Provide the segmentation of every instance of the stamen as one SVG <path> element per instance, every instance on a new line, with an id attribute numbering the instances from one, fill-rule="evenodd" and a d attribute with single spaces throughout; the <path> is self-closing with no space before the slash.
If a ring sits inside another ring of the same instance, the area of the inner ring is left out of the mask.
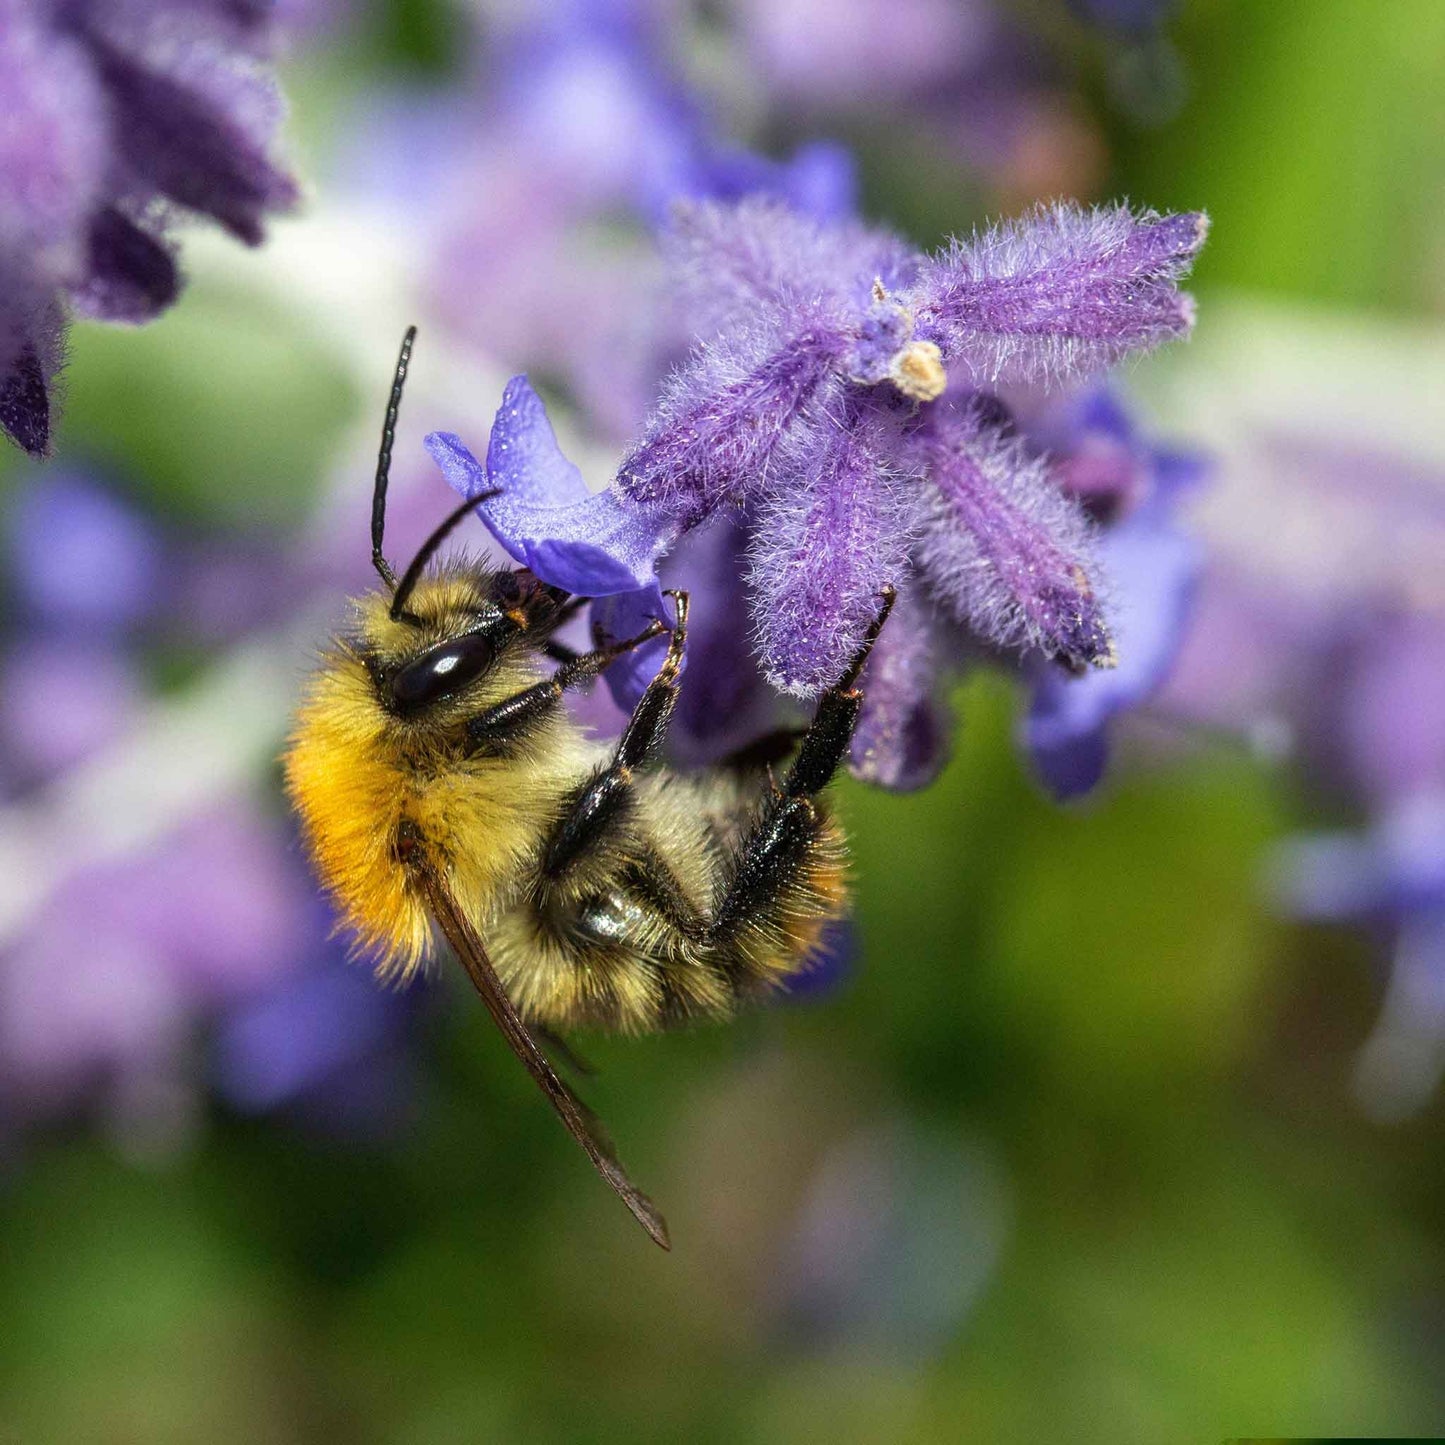
<path id="1" fill-rule="evenodd" d="M 897 353 L 890 366 L 890 380 L 905 396 L 920 402 L 934 401 L 947 387 L 947 378 L 940 349 L 935 343 L 927 341 L 913 341 Z"/>

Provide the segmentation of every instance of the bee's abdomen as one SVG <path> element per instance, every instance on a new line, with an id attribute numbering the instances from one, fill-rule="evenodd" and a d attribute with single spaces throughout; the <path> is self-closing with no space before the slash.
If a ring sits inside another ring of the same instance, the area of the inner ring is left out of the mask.
<path id="1" fill-rule="evenodd" d="M 816 951 L 825 924 L 842 914 L 846 901 L 844 844 L 838 825 L 805 799 L 733 830 L 731 846 L 688 850 L 676 870 L 657 853 L 645 853 L 618 870 L 611 887 L 572 897 L 534 897 L 498 920 L 491 934 L 498 970 L 515 1003 L 527 1018 L 556 1030 L 590 1028 L 631 1034 L 652 1032 L 706 1019 L 725 1019 L 804 969 Z"/>

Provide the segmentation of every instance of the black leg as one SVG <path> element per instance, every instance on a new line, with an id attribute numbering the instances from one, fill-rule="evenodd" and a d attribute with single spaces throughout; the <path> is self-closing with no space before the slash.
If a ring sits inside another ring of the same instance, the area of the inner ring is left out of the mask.
<path id="1" fill-rule="evenodd" d="M 636 706 L 610 764 L 587 781 L 573 797 L 550 835 L 543 856 L 543 876 L 556 880 L 615 823 L 630 797 L 633 770 L 647 760 L 663 738 L 676 702 L 677 683 L 685 648 L 688 604 L 687 593 L 672 593 L 677 614 L 667 655 Z"/>
<path id="2" fill-rule="evenodd" d="M 820 791 L 830 780 L 847 752 L 862 704 L 862 693 L 855 684 L 894 603 L 896 593 L 890 584 L 883 592 L 881 606 L 860 647 L 843 675 L 821 698 L 813 722 L 804 737 L 798 753 L 783 783 L 782 794 L 789 798 L 810 796 Z"/>
<path id="3" fill-rule="evenodd" d="M 665 632 L 665 624 L 658 621 L 633 638 L 566 660 L 552 676 L 475 715 L 467 723 L 468 745 L 473 754 L 506 753 L 532 728 L 559 706 L 565 691 L 597 676 L 613 661 Z"/>
<path id="4" fill-rule="evenodd" d="M 714 919 L 713 934 L 725 938 L 761 915 L 788 885 L 806 855 L 818 825 L 818 812 L 811 798 L 829 782 L 847 751 L 863 698 L 856 682 L 893 604 L 895 593 L 891 586 L 884 590 L 879 613 L 843 676 L 824 695 L 782 785 L 771 788 L 758 817 L 736 852 L 732 873 Z"/>

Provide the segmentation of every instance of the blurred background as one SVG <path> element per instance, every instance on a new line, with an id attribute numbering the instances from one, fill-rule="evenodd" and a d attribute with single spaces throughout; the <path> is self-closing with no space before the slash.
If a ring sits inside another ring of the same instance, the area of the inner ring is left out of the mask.
<path id="1" fill-rule="evenodd" d="M 145 328 L 74 327 L 53 460 L 0 452 L 0 1435 L 20 1441 L 853 1441 L 1435 1433 L 1445 1417 L 1445 373 L 1445 9 L 1433 0 L 1180 0 L 577 0 L 554 5 L 318 0 L 284 6 L 282 155 L 303 192 L 255 250 L 200 227 L 182 233 L 185 294 Z M 1055 194 L 1211 212 L 1195 338 L 1119 379 L 1140 432 L 1194 452 L 1207 467 L 1188 518 L 1207 558 L 1184 648 L 1165 687 L 1119 729 L 1110 777 L 1081 803 L 1050 801 L 1019 754 L 1017 680 L 981 672 L 960 685 L 953 760 L 933 786 L 904 797 L 845 780 L 836 791 L 856 852 L 857 940 L 843 975 L 732 1027 L 636 1041 L 587 1039 L 588 1095 L 673 1227 L 673 1254 L 653 1250 L 584 1165 L 457 976 L 383 993 L 334 937 L 287 818 L 275 759 L 310 659 L 367 575 L 368 478 L 397 339 L 412 319 L 422 332 L 398 441 L 391 551 L 405 557 L 451 500 L 419 444 L 438 425 L 480 444 L 507 376 L 527 368 L 556 404 L 567 450 L 600 485 L 656 385 L 649 230 L 669 195 L 759 187 L 860 211 L 929 245 Z"/>

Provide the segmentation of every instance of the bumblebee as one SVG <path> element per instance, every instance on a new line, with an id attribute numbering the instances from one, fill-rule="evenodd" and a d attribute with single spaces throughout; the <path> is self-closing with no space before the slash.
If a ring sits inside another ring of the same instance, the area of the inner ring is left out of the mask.
<path id="1" fill-rule="evenodd" d="M 403 342 L 386 411 L 373 495 L 371 557 L 383 587 L 353 602 L 351 627 L 332 641 L 299 706 L 284 760 L 286 785 L 321 880 L 383 977 L 406 978 L 423 965 L 438 925 L 503 1035 L 597 1168 L 657 1244 L 668 1248 L 666 1224 L 652 1202 L 630 1183 L 593 1116 L 554 1070 L 541 1045 L 579 1026 L 633 1034 L 731 1015 L 805 967 L 826 924 L 846 909 L 845 846 L 840 828 L 818 797 L 846 754 L 861 703 L 857 679 L 893 599 L 885 592 L 877 619 L 845 675 L 826 693 L 779 781 L 760 747 L 721 767 L 686 775 L 654 763 L 675 704 L 686 644 L 688 596 L 671 592 L 675 622 L 656 621 L 635 637 L 579 653 L 560 644 L 553 634 L 586 603 L 522 570 L 498 570 L 463 556 L 435 562 L 441 544 L 480 499 L 466 500 L 437 527 L 399 579 L 383 553 L 387 484 L 396 423 L 415 333 L 411 327 Z M 598 745 L 569 717 L 563 698 L 624 654 L 666 634 L 667 652 L 616 744 Z"/>

